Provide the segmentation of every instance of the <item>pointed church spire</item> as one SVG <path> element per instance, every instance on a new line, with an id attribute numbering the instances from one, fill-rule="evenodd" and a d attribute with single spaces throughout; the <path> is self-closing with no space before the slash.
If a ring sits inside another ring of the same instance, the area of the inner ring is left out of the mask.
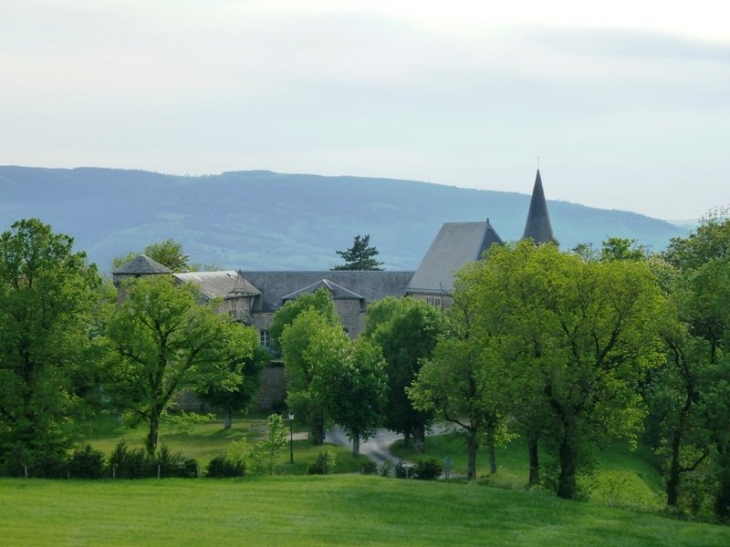
<path id="1" fill-rule="evenodd" d="M 522 239 L 527 239 L 531 238 L 536 244 L 542 244 L 550 242 L 559 245 L 559 241 L 555 237 L 552 230 L 540 174 L 539 168 L 538 168 L 524 233 Z"/>

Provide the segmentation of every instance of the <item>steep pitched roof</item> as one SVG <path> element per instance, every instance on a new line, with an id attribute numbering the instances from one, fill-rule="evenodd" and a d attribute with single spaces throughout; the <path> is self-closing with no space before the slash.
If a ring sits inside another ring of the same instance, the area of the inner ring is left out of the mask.
<path id="1" fill-rule="evenodd" d="M 281 307 L 285 300 L 298 293 L 314 290 L 325 281 L 341 296 L 349 294 L 353 297 L 364 299 L 365 304 L 390 296 L 404 296 L 409 281 L 413 275 L 412 271 L 399 272 L 391 271 L 274 271 L 240 272 L 244 277 L 261 292 L 261 296 L 254 301 L 253 310 L 259 312 L 271 312 Z"/>
<path id="2" fill-rule="evenodd" d="M 327 279 L 323 279 L 319 281 L 296 291 L 288 295 L 283 296 L 281 300 L 293 300 L 303 294 L 310 294 L 321 288 L 329 291 L 333 299 L 338 300 L 365 300 L 364 297 Z"/>
<path id="3" fill-rule="evenodd" d="M 469 262 L 479 259 L 484 252 L 493 244 L 503 245 L 503 241 L 487 219 L 485 222 L 444 223 L 420 264 L 409 284 L 408 289 L 409 293 L 422 292 L 447 293 L 454 290 L 454 272 L 460 269 Z"/>
<path id="4" fill-rule="evenodd" d="M 167 274 L 171 273 L 171 270 L 143 254 L 140 254 L 132 260 L 124 264 L 112 272 L 112 274 L 121 275 L 139 275 L 162 274 Z"/>
<path id="5" fill-rule="evenodd" d="M 559 246 L 559 242 L 555 237 L 551 225 L 546 202 L 539 169 L 538 168 L 524 233 L 522 239 L 532 239 L 536 244 L 553 243 Z"/>
<path id="6" fill-rule="evenodd" d="M 178 273 L 174 274 L 175 278 L 182 283 L 191 282 L 197 286 L 202 296 L 207 300 L 211 300 L 215 298 L 226 298 L 242 296 L 252 296 L 259 295 L 260 291 L 241 276 L 235 271 L 215 271 L 213 272 L 194 272 Z"/>

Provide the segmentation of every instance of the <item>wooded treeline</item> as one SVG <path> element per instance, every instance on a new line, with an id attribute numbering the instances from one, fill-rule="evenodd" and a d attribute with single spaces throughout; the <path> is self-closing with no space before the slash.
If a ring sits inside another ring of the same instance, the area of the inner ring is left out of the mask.
<path id="1" fill-rule="evenodd" d="M 525 242 L 495 247 L 459 272 L 452 305 L 443 311 L 419 300 L 387 298 L 368 307 L 365 332 L 354 341 L 345 334 L 327 292 L 317 292 L 287 303 L 275 314 L 270 333 L 288 373 L 288 405 L 311 430 L 310 440 L 321 444 L 324 430 L 334 422 L 345 428 L 355 449 L 381 425 L 401 433 L 416 451 L 425 451 L 425 432 L 435 421 L 450 420 L 465 433 L 469 478 L 477 478 L 477 449 L 487 447 L 490 473 L 497 470 L 494 448 L 520 436 L 528 442 L 530 469 L 525 483 L 550 487 L 562 498 L 580 497 L 578 478 L 595 467 L 597 450 L 615 438 L 647 443 L 655 452 L 666 481 L 667 505 L 684 513 L 730 518 L 730 219 L 724 210 L 708 215 L 688 238 L 674 238 L 665 253 L 651 254 L 631 239 L 611 238 L 598 250 L 586 244 L 569 251 Z M 35 219 L 19 221 L 0 236 L 0 471 L 8 476 L 31 472 L 40 477 L 78 443 L 93 412 L 108 411 L 148 425 L 147 452 L 156 451 L 159 423 L 178 392 L 190 389 L 228 413 L 246 409 L 268 356 L 260 351 L 257 332 L 216 313 L 215 302 L 201 306 L 193 285 L 176 285 L 168 275 L 128 280 L 123 303 L 67 236 L 55 234 L 50 227 Z"/>

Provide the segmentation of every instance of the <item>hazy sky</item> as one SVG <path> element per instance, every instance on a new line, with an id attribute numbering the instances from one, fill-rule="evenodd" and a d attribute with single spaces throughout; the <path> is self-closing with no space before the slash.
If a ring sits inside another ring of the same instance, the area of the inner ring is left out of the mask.
<path id="1" fill-rule="evenodd" d="M 538 155 L 547 197 L 598 207 L 630 210 L 665 219 L 696 219 L 711 208 L 730 204 L 727 173 L 730 156 L 730 7 L 725 0 L 588 2 L 584 0 L 523 1 L 273 0 L 0 0 L 0 164 L 53 167 L 93 166 L 141 169 L 177 174 L 210 174 L 233 170 L 268 169 L 279 172 L 392 177 L 495 190 L 531 193 Z"/>

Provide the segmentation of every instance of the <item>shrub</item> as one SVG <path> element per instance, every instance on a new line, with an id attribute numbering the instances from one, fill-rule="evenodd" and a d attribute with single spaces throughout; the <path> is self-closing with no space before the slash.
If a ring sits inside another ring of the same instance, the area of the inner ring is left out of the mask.
<path id="1" fill-rule="evenodd" d="M 384 460 L 380 465 L 378 469 L 378 474 L 383 477 L 390 477 L 393 473 L 394 465 L 391 460 Z"/>
<path id="2" fill-rule="evenodd" d="M 336 454 L 329 451 L 324 451 L 319 454 L 314 462 L 310 463 L 306 472 L 311 475 L 316 474 L 326 475 L 334 472 L 336 461 Z"/>
<path id="3" fill-rule="evenodd" d="M 179 453 L 172 454 L 166 445 L 162 445 L 156 455 L 153 466 L 156 474 L 159 470 L 159 477 L 198 478 L 198 465 L 195 459 L 186 457 Z"/>
<path id="4" fill-rule="evenodd" d="M 218 456 L 210 461 L 206 469 L 206 476 L 212 478 L 235 477 L 240 477 L 245 475 L 245 467 L 242 461 L 232 461 L 223 456 Z"/>
<path id="5" fill-rule="evenodd" d="M 76 449 L 73 453 L 69 461 L 68 468 L 70 478 L 98 479 L 103 477 L 105 469 L 105 455 L 100 451 L 93 449 L 89 443 L 82 449 Z"/>
<path id="6" fill-rule="evenodd" d="M 395 466 L 394 470 L 396 478 L 407 479 L 411 474 L 411 470 L 409 466 L 405 462 L 401 460 Z"/>
<path id="7" fill-rule="evenodd" d="M 156 476 L 156 471 L 153 471 L 154 463 L 141 448 L 129 450 L 126 445 L 125 441 L 121 441 L 117 445 L 110 456 L 108 464 L 111 472 L 112 477 L 132 479 Z"/>
<path id="8" fill-rule="evenodd" d="M 422 480 L 433 480 L 438 478 L 441 474 L 443 470 L 441 463 L 437 460 L 433 458 L 421 459 L 417 460 L 413 471 L 414 478 Z"/>
<path id="9" fill-rule="evenodd" d="M 378 470 L 378 466 L 376 462 L 371 460 L 367 460 L 369 461 L 364 462 L 362 466 L 362 475 L 371 475 L 376 474 Z"/>

